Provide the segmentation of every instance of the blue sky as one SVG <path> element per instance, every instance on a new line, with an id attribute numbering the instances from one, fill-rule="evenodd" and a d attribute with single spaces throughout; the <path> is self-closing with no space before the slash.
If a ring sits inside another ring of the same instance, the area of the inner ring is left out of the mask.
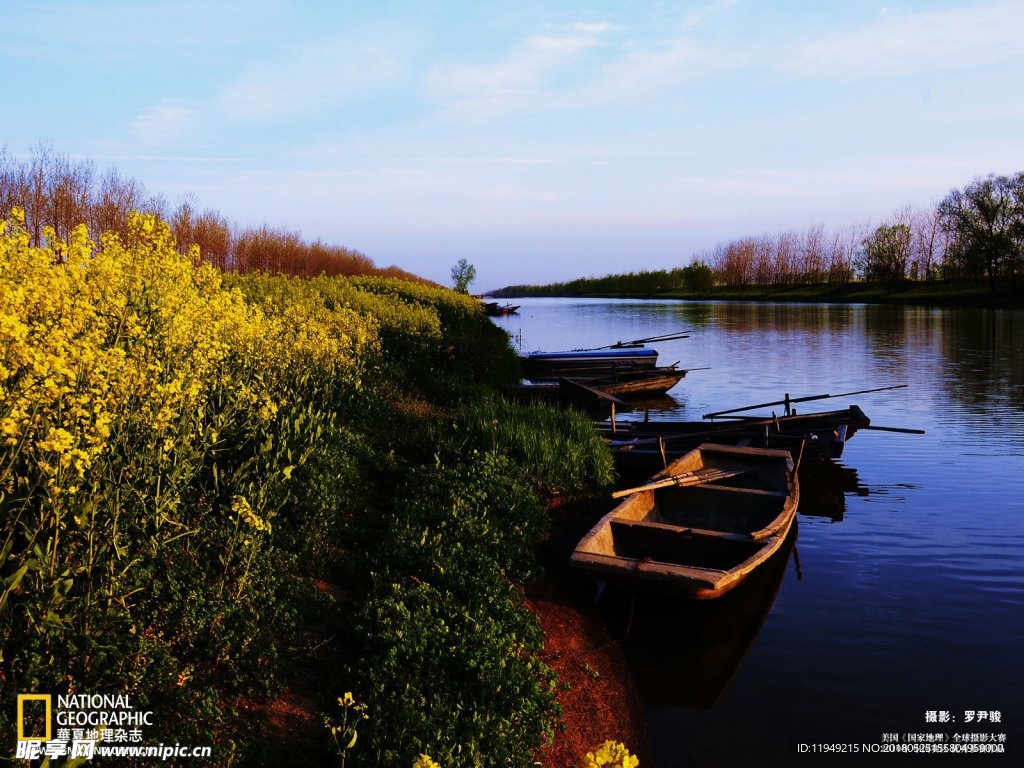
<path id="1" fill-rule="evenodd" d="M 1024 2 L 727 1 L 723 2 L 276 2 L 127 1 L 5 3 L 0 58 L 5 77 L 0 140 L 16 156 L 43 140 L 59 152 L 116 167 L 174 202 L 189 194 L 242 225 L 270 223 L 361 250 L 381 265 L 395 264 L 447 284 L 450 266 L 464 256 L 479 269 L 475 289 L 687 264 L 694 254 L 737 235 L 882 220 L 900 206 L 930 204 L 978 175 L 1024 171 L 1024 45 Z"/>

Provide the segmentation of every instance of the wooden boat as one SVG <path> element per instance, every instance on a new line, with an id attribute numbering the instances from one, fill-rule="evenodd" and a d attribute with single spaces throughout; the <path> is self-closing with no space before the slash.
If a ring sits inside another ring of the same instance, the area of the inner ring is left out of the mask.
<path id="1" fill-rule="evenodd" d="M 800 495 L 794 460 L 788 451 L 705 444 L 678 459 L 640 488 L 634 489 L 581 539 L 570 558 L 571 565 L 590 571 L 596 577 L 635 587 L 675 593 L 694 599 L 714 599 L 734 589 L 781 547 L 793 523 Z"/>
<path id="2" fill-rule="evenodd" d="M 524 378 L 534 380 L 554 380 L 561 377 L 580 378 L 604 376 L 618 372 L 654 369 L 656 365 L 658 354 L 657 350 L 640 345 L 615 347 L 603 349 L 554 352 L 533 352 L 520 356 L 520 366 Z"/>
<path id="3" fill-rule="evenodd" d="M 688 331 L 677 331 L 646 338 L 622 341 L 600 347 L 557 352 L 535 352 L 520 356 L 520 365 L 524 378 L 534 380 L 554 380 L 562 377 L 569 378 L 598 377 L 632 371 L 653 369 L 657 363 L 658 351 L 644 345 L 648 343 L 665 342 L 688 338 Z"/>
<path id="4" fill-rule="evenodd" d="M 512 305 L 508 303 L 501 305 L 497 302 L 484 302 L 483 305 L 486 316 L 504 316 L 518 313 L 517 312 L 521 305 Z"/>
<path id="5" fill-rule="evenodd" d="M 601 424 L 600 430 L 607 440 L 621 476 L 648 475 L 706 441 L 751 447 L 785 449 L 796 455 L 802 448 L 805 458 L 818 460 L 841 457 L 846 444 L 859 430 L 870 427 L 870 420 L 856 404 L 847 408 L 833 411 L 765 418 L 745 417 L 724 422 L 686 421 L 617 422 L 613 431 L 610 423 Z"/>
<path id="6" fill-rule="evenodd" d="M 636 370 L 599 377 L 568 378 L 561 377 L 554 381 L 545 380 L 524 382 L 505 389 L 506 396 L 521 402 L 533 402 L 540 401 L 574 406 L 598 412 L 607 412 L 609 403 L 614 403 L 627 410 L 630 405 L 619 398 L 632 399 L 663 395 L 689 372 L 683 369 L 670 368 L 655 368 L 647 370 Z"/>
<path id="7" fill-rule="evenodd" d="M 654 394 L 665 394 L 689 373 L 687 369 L 676 369 L 675 364 L 671 366 L 616 371 L 606 375 L 584 379 L 578 381 L 594 389 L 600 390 L 614 396 L 626 398 Z"/>

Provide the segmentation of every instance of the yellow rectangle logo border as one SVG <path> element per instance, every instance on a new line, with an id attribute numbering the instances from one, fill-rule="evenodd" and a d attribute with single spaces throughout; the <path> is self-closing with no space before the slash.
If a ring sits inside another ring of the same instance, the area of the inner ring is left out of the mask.
<path id="1" fill-rule="evenodd" d="M 17 694 L 17 738 L 19 741 L 30 740 L 40 740 L 46 742 L 50 741 L 52 734 L 52 696 L 49 694 Z M 45 703 L 46 709 L 46 721 L 45 736 L 41 737 L 37 736 L 26 736 L 24 733 L 24 704 L 28 701 L 41 701 Z"/>

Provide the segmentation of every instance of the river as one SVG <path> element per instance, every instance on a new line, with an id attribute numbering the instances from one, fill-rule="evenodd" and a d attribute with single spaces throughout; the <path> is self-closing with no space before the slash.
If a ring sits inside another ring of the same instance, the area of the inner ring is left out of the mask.
<path id="1" fill-rule="evenodd" d="M 695 369 L 670 392 L 672 400 L 649 417 L 698 419 L 708 411 L 779 399 L 903 384 L 908 388 L 801 405 L 801 412 L 860 405 L 875 425 L 924 429 L 925 436 L 859 431 L 839 461 L 802 468 L 797 540 L 787 559 L 748 593 L 721 605 L 692 607 L 648 602 L 638 605 L 636 634 L 626 644 L 642 693 L 659 768 L 809 765 L 1023 765 L 1024 734 L 1024 312 L 871 306 L 522 298 L 519 314 L 495 319 L 524 351 L 584 348 L 692 328 L 689 338 L 656 345 L 661 361 Z M 1003 743 L 1006 755 L 939 757 L 937 750 L 973 749 Z M 874 754 L 885 749 L 908 750 L 901 754 Z M 851 751 L 844 759 L 823 750 Z"/>

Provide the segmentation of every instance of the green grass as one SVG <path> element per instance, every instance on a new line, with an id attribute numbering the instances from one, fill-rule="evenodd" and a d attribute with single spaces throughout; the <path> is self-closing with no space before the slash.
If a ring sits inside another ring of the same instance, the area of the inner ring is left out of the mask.
<path id="1" fill-rule="evenodd" d="M 576 492 L 611 485 L 614 480 L 614 469 L 611 454 L 596 433 L 588 417 L 576 411 L 558 409 L 543 403 L 523 405 L 495 397 L 477 402 L 465 408 L 458 425 L 466 436 L 467 442 L 487 450 L 498 449 L 513 457 L 518 463 L 526 467 L 540 489 L 547 494 Z"/>

